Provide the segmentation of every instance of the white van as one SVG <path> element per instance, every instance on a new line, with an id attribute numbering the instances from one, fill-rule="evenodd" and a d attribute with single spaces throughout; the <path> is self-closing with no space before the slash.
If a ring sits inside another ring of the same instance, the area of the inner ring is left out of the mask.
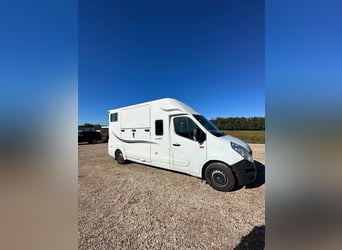
<path id="1" fill-rule="evenodd" d="M 252 156 L 252 151 L 248 144 L 239 139 L 225 134 L 204 117 L 187 105 L 175 99 L 166 98 L 117 109 L 109 110 L 109 130 L 108 153 L 115 158 L 119 164 L 124 164 L 127 160 L 135 162 L 186 173 L 204 179 L 214 188 L 221 191 L 231 191 L 238 185 L 242 186 L 252 182 L 256 179 L 256 168 Z"/>

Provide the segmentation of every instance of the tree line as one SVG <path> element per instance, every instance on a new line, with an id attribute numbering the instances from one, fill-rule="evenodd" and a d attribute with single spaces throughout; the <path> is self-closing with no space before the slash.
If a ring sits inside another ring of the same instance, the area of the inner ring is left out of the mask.
<path id="1" fill-rule="evenodd" d="M 217 127 L 222 130 L 265 130 L 265 118 L 263 117 L 251 117 L 247 118 L 243 117 L 234 117 L 224 118 L 218 117 L 218 118 L 210 120 Z"/>

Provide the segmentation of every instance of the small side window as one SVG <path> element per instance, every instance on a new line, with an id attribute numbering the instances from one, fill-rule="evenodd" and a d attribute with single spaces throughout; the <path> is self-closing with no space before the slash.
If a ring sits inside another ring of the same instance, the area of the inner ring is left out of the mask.
<path id="1" fill-rule="evenodd" d="M 155 123 L 155 134 L 159 136 L 162 135 L 163 135 L 163 120 L 156 120 Z"/>
<path id="2" fill-rule="evenodd" d="M 118 114 L 117 113 L 114 113 L 110 114 L 110 121 L 112 122 L 116 122 L 118 119 Z"/>

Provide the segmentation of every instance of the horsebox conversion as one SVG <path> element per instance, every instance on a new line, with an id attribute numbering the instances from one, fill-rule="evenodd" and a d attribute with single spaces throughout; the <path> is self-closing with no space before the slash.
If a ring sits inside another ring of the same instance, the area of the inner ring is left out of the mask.
<path id="1" fill-rule="evenodd" d="M 232 191 L 237 185 L 241 186 L 253 182 L 256 178 L 256 169 L 252 155 L 252 151 L 247 143 L 237 138 L 225 134 L 203 116 L 187 105 L 175 99 L 166 98 L 131 106 L 109 110 L 109 130 L 108 153 L 115 158 L 119 164 L 124 164 L 127 160 L 185 173 L 204 179 L 215 189 L 221 191 Z"/>

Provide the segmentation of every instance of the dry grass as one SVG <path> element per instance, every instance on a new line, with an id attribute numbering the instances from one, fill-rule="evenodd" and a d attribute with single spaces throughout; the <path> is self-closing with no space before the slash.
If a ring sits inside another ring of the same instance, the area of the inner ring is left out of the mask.
<path id="1" fill-rule="evenodd" d="M 235 130 L 224 130 L 223 132 L 232 136 L 239 138 L 248 143 L 256 143 L 265 144 L 265 131 L 253 131 Z"/>

